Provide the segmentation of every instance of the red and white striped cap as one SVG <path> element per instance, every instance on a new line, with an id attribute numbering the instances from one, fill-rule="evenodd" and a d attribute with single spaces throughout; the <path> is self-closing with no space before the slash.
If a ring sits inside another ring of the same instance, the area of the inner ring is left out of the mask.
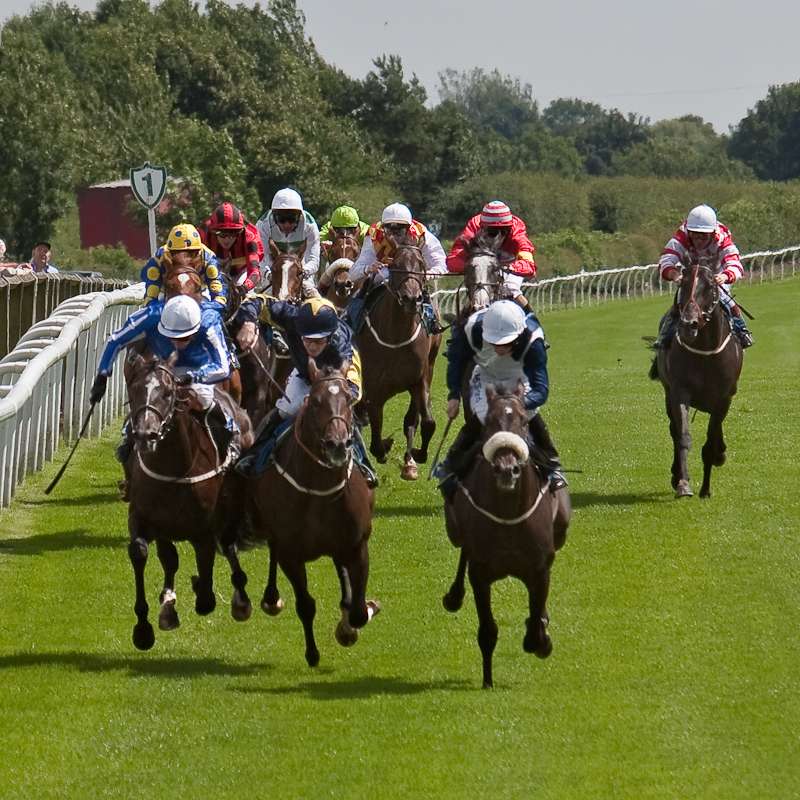
<path id="1" fill-rule="evenodd" d="M 480 220 L 482 225 L 493 226 L 499 226 L 510 225 L 512 222 L 512 214 L 510 209 L 506 204 L 501 201 L 492 201 L 485 206 L 482 211 Z"/>

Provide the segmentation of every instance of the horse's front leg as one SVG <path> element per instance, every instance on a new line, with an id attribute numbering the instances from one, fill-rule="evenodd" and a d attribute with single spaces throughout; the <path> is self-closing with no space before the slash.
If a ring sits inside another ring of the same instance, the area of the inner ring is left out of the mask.
<path id="1" fill-rule="evenodd" d="M 689 406 L 688 397 L 677 396 L 670 391 L 667 395 L 667 412 L 670 424 L 670 432 L 673 442 L 672 484 L 676 498 L 689 497 L 693 494 L 689 484 L 688 463 L 688 453 L 691 446 L 691 435 L 689 425 Z"/>
<path id="2" fill-rule="evenodd" d="M 476 567 L 473 561 L 469 561 L 468 566 L 469 578 L 473 591 L 478 619 L 478 643 L 481 651 L 483 664 L 483 688 L 493 688 L 492 663 L 493 654 L 498 638 L 498 628 L 491 609 L 491 582 L 488 576 L 481 573 L 480 567 Z"/>
<path id="3" fill-rule="evenodd" d="M 388 454 L 394 442 L 393 438 L 382 439 L 383 413 L 383 404 L 378 401 L 371 401 L 367 400 L 367 408 L 370 424 L 371 434 L 370 451 L 379 463 L 386 463 Z"/>
<path id="4" fill-rule="evenodd" d="M 280 596 L 277 584 L 277 560 L 275 556 L 275 551 L 274 544 L 269 543 L 269 563 L 268 582 L 263 595 L 261 603 L 261 607 L 264 612 L 271 616 L 276 616 L 284 609 L 284 602 Z"/>
<path id="5" fill-rule="evenodd" d="M 707 432 L 707 438 L 702 450 L 702 457 L 704 472 L 703 481 L 700 492 L 700 498 L 707 498 L 711 496 L 710 487 L 710 479 L 713 466 L 720 466 L 724 464 L 726 447 L 723 436 L 722 425 L 730 406 L 730 397 L 720 407 L 716 409 L 710 415 Z"/>
<path id="6" fill-rule="evenodd" d="M 212 535 L 206 535 L 199 541 L 194 542 L 197 570 L 197 575 L 192 576 L 192 586 L 196 596 L 195 608 L 197 613 L 201 615 L 209 615 L 216 607 L 216 598 L 213 591 L 213 569 L 216 551 L 216 544 Z"/>
<path id="7" fill-rule="evenodd" d="M 241 566 L 238 553 L 238 547 L 235 540 L 226 537 L 226 541 L 221 542 L 221 549 L 231 568 L 231 582 L 234 588 L 231 604 L 231 613 L 234 620 L 242 622 L 250 619 L 252 612 L 252 605 L 246 590 L 248 578 Z"/>
<path id="8" fill-rule="evenodd" d="M 296 611 L 303 625 L 306 646 L 305 657 L 309 666 L 314 667 L 318 665 L 320 659 L 320 655 L 314 639 L 313 624 L 316 612 L 316 602 L 309 592 L 307 585 L 307 575 L 305 563 L 301 561 L 291 561 L 283 560 L 279 558 L 281 567 L 292 585 L 296 599 Z"/>
<path id="9" fill-rule="evenodd" d="M 343 617 L 337 628 L 336 635 L 337 641 L 344 646 L 351 646 L 357 640 L 360 628 L 364 627 L 374 615 L 380 612 L 382 606 L 375 600 L 366 600 L 366 593 L 369 571 L 369 556 L 367 540 L 363 539 L 343 561 L 342 565 L 348 580 L 350 595 L 349 609 L 343 608 Z"/>
<path id="10" fill-rule="evenodd" d="M 144 574 L 148 553 L 148 542 L 143 530 L 144 526 L 134 515 L 129 514 L 129 523 L 130 541 L 128 547 L 128 553 L 134 571 L 135 581 L 136 597 L 134 609 L 137 617 L 137 623 L 134 628 L 133 635 L 133 643 L 137 649 L 146 650 L 152 648 L 155 640 L 153 627 L 148 620 L 149 607 L 146 600 L 144 578 Z"/>
<path id="11" fill-rule="evenodd" d="M 431 405 L 430 382 L 424 377 L 419 385 L 412 390 L 412 398 L 416 409 L 421 417 L 421 444 L 420 448 L 411 450 L 412 457 L 419 463 L 426 463 L 428 459 L 428 447 L 436 430 L 436 423 L 433 417 Z"/>
<path id="12" fill-rule="evenodd" d="M 414 481 L 418 479 L 418 469 L 415 461 L 414 454 L 420 452 L 413 447 L 413 443 L 420 416 L 418 410 L 415 397 L 412 392 L 412 394 L 408 409 L 405 415 L 403 425 L 407 445 L 404 457 L 404 464 L 401 471 L 401 478 L 405 480 Z"/>
<path id="13" fill-rule="evenodd" d="M 550 573 L 550 568 L 548 567 L 525 581 L 529 596 L 529 605 L 530 615 L 526 622 L 527 631 L 523 641 L 523 648 L 525 652 L 533 654 L 542 659 L 546 658 L 551 654 L 553 647 L 551 639 L 546 629 L 549 621 L 546 609 L 546 602 L 549 591 Z"/>
<path id="14" fill-rule="evenodd" d="M 179 627 L 180 623 L 176 607 L 177 596 L 174 590 L 174 583 L 175 575 L 178 569 L 179 559 L 177 550 L 173 542 L 162 538 L 157 538 L 156 543 L 158 557 L 164 570 L 164 583 L 160 598 L 161 607 L 159 612 L 158 625 L 160 630 L 165 631 L 173 630 Z"/>
<path id="15" fill-rule="evenodd" d="M 447 611 L 454 612 L 458 611 L 462 606 L 465 593 L 465 578 L 468 560 L 463 546 L 460 551 L 460 556 L 456 576 L 448 592 L 443 598 L 443 603 L 444 607 Z"/>

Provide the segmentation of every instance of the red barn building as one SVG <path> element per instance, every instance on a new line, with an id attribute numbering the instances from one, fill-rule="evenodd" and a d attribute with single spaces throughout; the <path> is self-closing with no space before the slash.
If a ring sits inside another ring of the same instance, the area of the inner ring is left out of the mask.
<path id="1" fill-rule="evenodd" d="M 147 259 L 151 255 L 147 225 L 141 225 L 125 212 L 131 201 L 136 202 L 128 180 L 120 180 L 78 189 L 78 204 L 81 247 L 85 249 L 96 246 L 104 246 L 115 247 L 120 243 L 124 245 L 129 255 L 138 259 Z"/>

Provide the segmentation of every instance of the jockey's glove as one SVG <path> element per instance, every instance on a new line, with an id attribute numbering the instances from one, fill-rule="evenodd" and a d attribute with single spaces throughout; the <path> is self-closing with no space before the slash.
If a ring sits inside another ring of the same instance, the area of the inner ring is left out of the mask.
<path id="1" fill-rule="evenodd" d="M 175 376 L 175 381 L 178 386 L 185 386 L 190 384 L 194 381 L 191 373 L 187 373 Z"/>
<path id="2" fill-rule="evenodd" d="M 91 388 L 89 397 L 91 405 L 96 405 L 102 398 L 106 392 L 108 376 L 102 374 L 98 374 Z"/>

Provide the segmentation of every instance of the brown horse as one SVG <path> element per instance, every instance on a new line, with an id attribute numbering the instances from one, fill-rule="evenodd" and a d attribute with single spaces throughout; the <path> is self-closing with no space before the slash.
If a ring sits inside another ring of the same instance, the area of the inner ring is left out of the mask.
<path id="1" fill-rule="evenodd" d="M 446 529 L 451 542 L 462 551 L 455 581 L 443 601 L 446 610 L 455 611 L 461 607 L 465 591 L 464 578 L 467 569 L 473 590 L 479 622 L 478 641 L 483 656 L 483 687 L 492 687 L 492 657 L 498 637 L 498 629 L 491 610 L 491 587 L 494 582 L 512 575 L 523 582 L 528 590 L 530 614 L 523 643 L 524 651 L 546 658 L 552 652 L 552 642 L 546 630 L 549 620 L 546 607 L 551 567 L 556 551 L 564 544 L 571 513 L 570 499 L 566 488 L 552 493 L 547 476 L 535 467 L 528 457 L 528 426 L 524 403 L 524 387 L 520 381 L 515 391 L 487 387 L 489 408 L 486 416 L 482 452 L 463 481 L 453 502 L 445 504 Z"/>
<path id="2" fill-rule="evenodd" d="M 394 439 L 382 437 L 384 404 L 400 392 L 408 392 L 411 399 L 403 424 L 407 444 L 401 478 L 415 481 L 418 477 L 417 462 L 427 462 L 429 443 L 437 426 L 432 415 L 430 390 L 435 359 L 441 343 L 441 334 L 429 336 L 423 327 L 421 311 L 422 298 L 425 287 L 425 264 L 421 248 L 415 241 L 406 237 L 399 242 L 389 269 L 387 289 L 371 310 L 366 311 L 364 327 L 356 335 L 356 342 L 361 355 L 364 387 L 364 401 L 371 428 L 370 451 L 380 463 L 385 463 Z M 419 449 L 412 446 L 421 418 L 421 445 Z"/>
<path id="3" fill-rule="evenodd" d="M 472 313 L 486 308 L 500 297 L 500 291 L 502 284 L 502 276 L 494 246 L 494 238 L 482 228 L 470 242 L 464 264 L 463 275 L 463 283 L 467 293 L 467 303 L 464 308 L 457 316 L 463 319 L 467 317 Z"/>
<path id="4" fill-rule="evenodd" d="M 234 592 L 231 611 L 236 620 L 249 618 L 251 605 L 245 590 L 247 579 L 239 564 L 238 553 L 240 546 L 269 545 L 271 557 L 270 574 L 261 605 L 265 613 L 276 614 L 283 606 L 277 589 L 275 564 L 279 565 L 292 584 L 296 599 L 296 609 L 304 627 L 306 647 L 305 656 L 309 666 L 317 666 L 320 656 L 314 639 L 313 624 L 317 604 L 308 591 L 306 564 L 323 556 L 332 558 L 340 579 L 342 619 L 336 630 L 337 641 L 346 647 L 355 643 L 359 631 L 380 608 L 376 602 L 365 600 L 369 568 L 368 539 L 370 535 L 374 493 L 353 461 L 353 399 L 344 373 L 330 368 L 318 370 L 312 358 L 309 363 L 311 390 L 294 424 L 294 433 L 278 444 L 273 465 L 249 482 L 246 503 L 246 517 L 236 538 L 226 537 L 221 542 L 221 549 L 231 563 Z"/>
<path id="5" fill-rule="evenodd" d="M 346 309 L 354 290 L 354 285 L 349 276 L 349 270 L 341 269 L 336 273 L 331 284 L 325 286 L 318 284 L 318 289 L 322 295 L 333 302 L 340 314 Z M 337 231 L 336 235 L 327 252 L 327 260 L 330 265 L 340 259 L 345 258 L 353 262 L 357 260 L 361 250 L 357 237 L 349 233 L 341 233 Z"/>
<path id="6" fill-rule="evenodd" d="M 720 289 L 711 270 L 704 266 L 697 264 L 684 267 L 676 300 L 679 317 L 678 331 L 666 350 L 660 349 L 653 362 L 650 373 L 652 380 L 660 379 L 665 391 L 666 408 L 674 450 L 672 469 L 672 484 L 676 498 L 692 496 L 686 459 L 692 442 L 689 427 L 689 409 L 693 408 L 710 414 L 706 441 L 702 448 L 703 474 L 700 498 L 709 498 L 712 467 L 723 465 L 726 459 L 726 446 L 723 435 L 722 425 L 737 389 L 743 363 L 743 351 L 738 337 L 733 334 L 729 317 L 720 305 Z"/>
<path id="7" fill-rule="evenodd" d="M 155 540 L 158 555 L 164 570 L 164 583 L 160 598 L 159 629 L 169 631 L 179 626 L 174 580 L 178 567 L 178 555 L 174 541 L 189 541 L 195 549 L 198 574 L 192 578 L 197 613 L 205 615 L 213 610 L 216 602 L 212 586 L 217 528 L 231 518 L 232 498 L 224 490 L 226 479 L 225 467 L 195 396 L 190 387 L 178 387 L 173 371 L 177 356 L 176 352 L 166 361 L 136 356 L 128 389 L 131 410 L 130 422 L 137 449 L 130 460 L 129 555 L 135 573 L 137 622 L 132 635 L 137 649 L 149 649 L 154 643 L 154 631 L 148 619 L 149 608 L 145 596 L 144 573 L 149 545 Z M 244 448 L 252 445 L 252 430 L 248 419 L 223 392 L 218 390 L 217 397 L 234 414 L 241 431 L 240 445 Z"/>

